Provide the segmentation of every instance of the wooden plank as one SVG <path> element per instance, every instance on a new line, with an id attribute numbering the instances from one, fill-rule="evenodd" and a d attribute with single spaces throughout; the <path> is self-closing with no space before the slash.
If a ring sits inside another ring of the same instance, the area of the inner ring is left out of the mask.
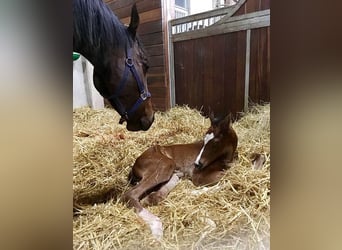
<path id="1" fill-rule="evenodd" d="M 165 67 L 163 66 L 150 66 L 147 73 L 148 75 L 161 74 L 165 74 Z"/>
<path id="2" fill-rule="evenodd" d="M 260 11 L 261 7 L 260 9 L 261 5 L 259 4 L 261 4 L 261 0 L 248 0 L 246 3 L 246 14 L 248 13 L 252 13 L 258 11 Z"/>
<path id="3" fill-rule="evenodd" d="M 149 56 L 153 56 L 164 55 L 164 45 L 162 44 L 158 44 L 156 45 L 147 45 L 149 46 L 144 45 L 144 47 L 148 55 Z"/>
<path id="4" fill-rule="evenodd" d="M 154 45 L 163 44 L 163 33 L 161 32 L 157 32 L 159 33 L 156 33 L 140 35 L 140 38 L 144 46 Z"/>
<path id="5" fill-rule="evenodd" d="M 149 11 L 143 12 L 139 14 L 140 18 L 140 24 L 149 22 L 159 20 L 162 18 L 161 12 L 161 8 L 157 8 Z M 127 26 L 130 22 L 130 17 L 125 17 L 120 19 L 122 23 L 126 24 Z"/>
<path id="6" fill-rule="evenodd" d="M 127 6 L 131 6 L 136 2 L 143 1 L 141 0 L 109 0 L 109 1 L 107 0 L 106 2 L 109 7 L 113 10 L 121 8 Z"/>
<path id="7" fill-rule="evenodd" d="M 215 26 L 211 26 L 207 28 L 200 30 L 192 31 L 178 34 L 174 34 L 172 40 L 175 42 L 192 39 L 209 36 L 220 34 L 229 33 L 238 31 L 242 30 L 253 29 L 263 27 L 270 26 L 270 15 L 260 15 L 262 16 L 251 17 L 253 18 L 241 19 L 231 22 L 227 20 L 227 23 L 223 23 L 219 25 Z M 250 14 L 245 14 L 248 15 Z"/>
<path id="8" fill-rule="evenodd" d="M 146 12 L 155 9 L 161 8 L 160 0 L 150 0 L 148 1 L 140 1 L 136 4 L 139 15 L 144 12 Z M 110 7 L 117 16 L 121 19 L 121 18 L 130 17 L 133 4 L 129 4 L 131 5 L 126 5 L 122 7 L 119 8 L 112 5 L 110 5 Z"/>
<path id="9" fill-rule="evenodd" d="M 236 113 L 242 111 L 244 107 L 244 94 L 245 88 L 244 90 L 245 78 L 246 56 L 246 42 L 247 32 L 245 31 L 238 31 L 237 33 L 236 31 L 237 37 L 237 48 L 236 69 L 236 82 L 234 106 L 234 110 L 233 111 L 235 115 L 235 118 L 237 118 Z"/>
<path id="10" fill-rule="evenodd" d="M 261 3 L 260 9 L 262 10 L 269 9 L 270 9 L 270 0 L 262 0 Z"/>
<path id="11" fill-rule="evenodd" d="M 242 15 L 235 16 L 231 17 L 228 17 L 226 16 L 213 25 L 213 26 L 217 26 L 221 24 L 225 24 L 234 22 L 236 21 L 245 20 L 257 17 L 268 15 L 270 15 L 270 10 L 268 9 L 266 10 L 264 10 L 255 12 Z"/>
<path id="12" fill-rule="evenodd" d="M 164 60 L 164 56 L 162 55 L 160 56 L 153 56 L 149 57 L 149 66 L 151 67 L 160 66 L 164 66 L 165 64 Z"/>
<path id="13" fill-rule="evenodd" d="M 214 81 L 214 77 L 213 73 L 214 69 L 214 61 L 217 62 L 217 58 L 214 58 L 214 54 L 212 50 L 207 49 L 215 47 L 219 50 L 221 49 L 215 43 L 215 37 L 207 37 L 202 39 L 201 45 L 201 49 L 203 50 L 201 54 L 201 58 L 203 63 L 201 63 L 201 69 L 203 73 L 202 75 L 203 95 L 203 102 L 197 105 L 202 105 L 206 108 L 210 108 L 214 109 L 215 107 L 219 107 L 218 102 L 219 102 L 218 95 L 219 88 L 217 88 L 218 84 L 221 84 Z"/>
<path id="14" fill-rule="evenodd" d="M 224 81 L 221 87 L 220 87 L 224 93 L 224 102 L 221 108 L 225 108 L 226 112 L 231 112 L 235 109 L 236 91 L 236 85 L 238 80 L 238 76 L 236 72 L 237 70 L 238 51 L 237 50 L 238 44 L 238 40 L 237 33 L 227 34 L 223 35 L 225 42 L 225 50 L 224 48 L 225 54 L 224 65 L 223 70 L 224 68 L 225 74 Z"/>
<path id="15" fill-rule="evenodd" d="M 158 74 L 160 75 L 149 75 L 148 77 L 148 81 L 149 85 L 154 85 L 158 84 L 159 85 L 160 83 L 160 86 L 164 86 L 165 85 L 164 82 L 164 75 L 162 74 Z"/>
<path id="16" fill-rule="evenodd" d="M 153 33 L 162 32 L 162 19 L 150 22 L 144 23 L 143 23 L 138 26 L 138 28 L 137 32 L 140 34 L 149 34 Z"/>
<path id="17" fill-rule="evenodd" d="M 184 42 L 175 43 L 174 45 L 175 79 L 175 91 L 176 103 L 181 105 L 184 104 L 191 103 L 193 96 L 197 96 L 198 90 L 198 86 L 196 85 L 197 81 L 196 76 L 198 72 L 193 71 L 194 67 L 193 63 L 194 61 L 193 57 L 195 52 L 194 47 L 194 41 L 182 41 Z M 189 89 L 191 90 L 191 94 L 189 96 Z"/>
<path id="18" fill-rule="evenodd" d="M 174 107 L 176 104 L 175 83 L 175 79 L 174 52 L 174 46 L 172 40 L 172 34 L 171 30 L 172 30 L 171 22 L 167 22 L 168 28 L 167 28 L 170 33 L 168 35 L 168 48 L 169 70 L 169 74 L 170 94 L 170 103 L 171 107 Z"/>
<path id="19" fill-rule="evenodd" d="M 211 90 L 209 90 L 210 96 L 212 96 L 210 101 L 207 105 L 208 107 L 204 107 L 204 114 L 208 115 L 209 113 L 209 106 L 212 112 L 213 111 L 215 115 L 223 115 L 227 113 L 227 104 L 226 91 L 224 87 L 228 78 L 227 73 L 226 59 L 231 61 L 231 57 L 229 55 L 229 45 L 227 45 L 225 35 L 211 36 L 212 41 L 212 45 L 213 61 L 212 65 L 208 67 L 212 67 L 212 75 Z"/>
<path id="20" fill-rule="evenodd" d="M 156 97 L 161 97 L 165 96 L 167 91 L 165 86 L 152 86 L 154 85 L 150 86 L 150 84 L 148 87 L 150 92 L 152 93 L 150 94 Z"/>
<path id="21" fill-rule="evenodd" d="M 253 30 L 251 32 L 251 53 L 250 64 L 251 62 L 250 71 L 250 80 L 249 95 L 251 100 L 255 103 L 266 102 L 270 102 L 270 58 L 269 27 Z"/>

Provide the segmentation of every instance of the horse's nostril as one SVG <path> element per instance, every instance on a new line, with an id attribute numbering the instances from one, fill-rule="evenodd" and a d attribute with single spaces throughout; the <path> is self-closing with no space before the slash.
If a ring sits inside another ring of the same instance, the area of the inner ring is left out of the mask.
<path id="1" fill-rule="evenodd" d="M 154 120 L 154 116 L 153 115 L 150 119 L 146 116 L 142 118 L 141 119 L 141 123 L 143 130 L 148 130 L 151 126 L 152 125 Z"/>

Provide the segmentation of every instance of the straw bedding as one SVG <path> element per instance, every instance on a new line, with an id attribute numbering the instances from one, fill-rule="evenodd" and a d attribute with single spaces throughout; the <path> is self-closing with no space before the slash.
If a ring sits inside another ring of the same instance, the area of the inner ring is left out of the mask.
<path id="1" fill-rule="evenodd" d="M 94 110 L 87 108 L 75 109 L 73 113 L 74 122 L 73 151 L 74 162 L 73 171 L 74 210 L 73 227 L 74 249 L 269 249 L 270 181 L 270 105 L 255 106 L 238 121 L 232 124 L 239 137 L 238 149 L 239 157 L 217 185 L 209 187 L 196 187 L 188 180 L 182 180 L 163 202 L 156 206 L 148 207 L 148 210 L 160 218 L 164 228 L 164 238 L 160 243 L 154 240 L 147 225 L 130 209 L 120 202 L 120 197 L 129 187 L 127 176 L 136 158 L 151 145 L 162 144 L 190 143 L 202 139 L 211 122 L 205 118 L 198 111 L 187 107 L 176 107 L 166 112 L 157 112 L 155 122 L 147 132 L 128 132 L 123 125 L 118 125 L 119 117 L 113 109 Z M 251 156 L 254 152 L 266 156 L 266 161 L 261 169 L 256 170 L 251 167 Z"/>

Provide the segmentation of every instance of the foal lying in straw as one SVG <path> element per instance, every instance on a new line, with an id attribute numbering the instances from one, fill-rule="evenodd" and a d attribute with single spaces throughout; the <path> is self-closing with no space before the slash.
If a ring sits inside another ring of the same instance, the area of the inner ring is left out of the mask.
<path id="1" fill-rule="evenodd" d="M 230 115 L 223 119 L 216 119 L 210 116 L 211 125 L 206 133 L 203 141 L 187 144 L 182 144 L 166 146 L 161 146 L 157 145 L 148 149 L 140 156 L 136 160 L 130 174 L 131 181 L 137 183 L 123 195 L 123 201 L 127 202 L 128 206 L 135 208 L 136 212 L 149 226 L 153 234 L 157 239 L 161 239 L 163 234 L 162 224 L 159 218 L 148 211 L 141 205 L 155 205 L 166 197 L 169 193 L 176 185 L 182 176 L 188 178 L 197 186 L 215 184 L 221 179 L 227 167 L 227 163 L 232 162 L 234 154 L 236 150 L 238 141 L 237 135 L 231 126 Z"/>

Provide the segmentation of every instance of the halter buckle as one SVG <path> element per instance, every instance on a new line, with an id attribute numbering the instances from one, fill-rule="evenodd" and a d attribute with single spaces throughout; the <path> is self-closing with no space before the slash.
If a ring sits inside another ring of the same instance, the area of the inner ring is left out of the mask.
<path id="1" fill-rule="evenodd" d="M 149 93 L 144 90 L 140 95 L 141 99 L 144 101 L 149 97 Z"/>
<path id="2" fill-rule="evenodd" d="M 127 66 L 132 67 L 133 65 L 133 59 L 131 58 L 127 58 L 126 57 L 125 62 L 127 65 Z"/>

